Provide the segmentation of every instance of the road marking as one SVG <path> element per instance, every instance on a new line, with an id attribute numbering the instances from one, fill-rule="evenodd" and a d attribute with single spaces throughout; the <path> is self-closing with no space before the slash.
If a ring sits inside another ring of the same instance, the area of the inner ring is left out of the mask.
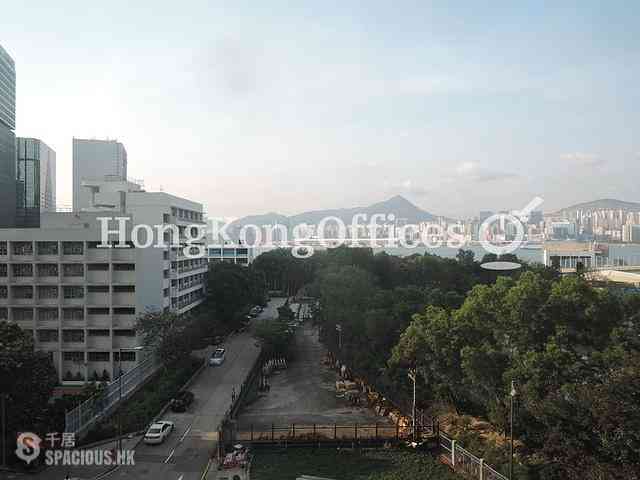
<path id="1" fill-rule="evenodd" d="M 182 480 L 184 476 L 184 474 L 181 474 L 178 479 L 178 480 Z"/>
<path id="2" fill-rule="evenodd" d="M 209 458 L 209 459 L 204 471 L 203 472 L 201 478 L 201 480 L 204 480 L 206 477 L 211 467 L 212 463 L 212 458 Z"/>
<path id="3" fill-rule="evenodd" d="M 183 434 L 180 439 L 179 442 L 183 442 L 186 437 L 191 430 L 192 429 L 192 425 L 191 424 Z"/>
<path id="4" fill-rule="evenodd" d="M 165 459 L 164 463 L 167 464 L 171 459 L 175 453 L 175 448 L 170 452 L 169 456 Z"/>

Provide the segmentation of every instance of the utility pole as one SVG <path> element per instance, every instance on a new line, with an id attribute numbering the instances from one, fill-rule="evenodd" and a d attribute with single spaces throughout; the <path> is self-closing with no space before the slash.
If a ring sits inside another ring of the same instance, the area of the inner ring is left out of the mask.
<path id="1" fill-rule="evenodd" d="M 2 463 L 3 467 L 7 467 L 6 458 L 6 450 L 7 446 L 6 437 L 6 400 L 7 394 L 3 392 L 0 396 L 2 403 L 1 401 L 2 419 Z"/>
<path id="2" fill-rule="evenodd" d="M 517 393 L 515 387 L 514 381 L 511 382 L 510 401 L 510 452 L 509 475 L 509 480 L 513 480 L 513 470 L 514 448 L 513 428 L 514 420 L 514 399 Z"/>
<path id="3" fill-rule="evenodd" d="M 413 441 L 416 442 L 416 374 L 417 370 L 414 368 L 409 370 L 408 376 L 413 382 L 413 394 L 412 415 L 412 433 Z"/>

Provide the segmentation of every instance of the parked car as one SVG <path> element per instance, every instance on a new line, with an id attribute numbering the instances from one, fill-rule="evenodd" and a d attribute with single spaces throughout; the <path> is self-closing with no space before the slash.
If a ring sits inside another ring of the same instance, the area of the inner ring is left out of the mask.
<path id="1" fill-rule="evenodd" d="M 178 393 L 175 398 L 172 399 L 171 403 L 171 407 L 172 411 L 177 412 L 185 412 L 188 406 L 193 402 L 194 398 L 194 394 L 190 391 L 185 390 Z"/>
<path id="2" fill-rule="evenodd" d="M 209 360 L 209 365 L 212 366 L 219 366 L 223 364 L 225 359 L 225 356 L 226 352 L 224 348 L 217 348 L 212 354 Z"/>
<path id="3" fill-rule="evenodd" d="M 261 312 L 261 307 L 257 306 L 256 306 L 252 308 L 249 313 L 252 317 L 254 317 L 258 316 Z"/>
<path id="4" fill-rule="evenodd" d="M 148 444 L 159 444 L 163 443 L 166 438 L 170 435 L 174 428 L 174 423 L 169 421 L 162 420 L 154 423 L 150 426 L 146 433 L 144 437 L 144 442 Z"/>

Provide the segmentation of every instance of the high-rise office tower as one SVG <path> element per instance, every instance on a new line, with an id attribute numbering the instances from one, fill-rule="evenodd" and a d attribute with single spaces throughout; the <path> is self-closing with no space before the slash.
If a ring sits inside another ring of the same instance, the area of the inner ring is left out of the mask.
<path id="1" fill-rule="evenodd" d="M 0 228 L 10 228 L 15 226 L 16 198 L 16 164 L 15 141 L 15 105 L 16 81 L 15 62 L 0 45 Z"/>
<path id="2" fill-rule="evenodd" d="M 74 139 L 73 138 L 73 210 L 77 212 L 92 207 L 91 191 L 82 185 L 82 181 L 127 180 L 127 153 L 123 145 L 115 140 Z"/>
<path id="3" fill-rule="evenodd" d="M 16 226 L 21 227 L 39 227 L 41 211 L 56 211 L 56 153 L 39 139 L 18 137 L 16 142 L 17 150 L 17 187 Z"/>

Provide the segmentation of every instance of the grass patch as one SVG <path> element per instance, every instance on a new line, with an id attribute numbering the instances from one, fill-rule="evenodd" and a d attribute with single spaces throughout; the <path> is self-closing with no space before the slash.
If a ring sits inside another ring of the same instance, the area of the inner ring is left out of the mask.
<path id="1" fill-rule="evenodd" d="M 436 459 L 427 453 L 410 451 L 405 449 L 345 450 L 338 451 L 330 448 L 313 449 L 309 448 L 294 448 L 285 450 L 258 450 L 252 465 L 251 480 L 293 480 L 302 475 L 320 476 L 340 480 L 460 480 L 447 467 L 438 463 Z"/>

